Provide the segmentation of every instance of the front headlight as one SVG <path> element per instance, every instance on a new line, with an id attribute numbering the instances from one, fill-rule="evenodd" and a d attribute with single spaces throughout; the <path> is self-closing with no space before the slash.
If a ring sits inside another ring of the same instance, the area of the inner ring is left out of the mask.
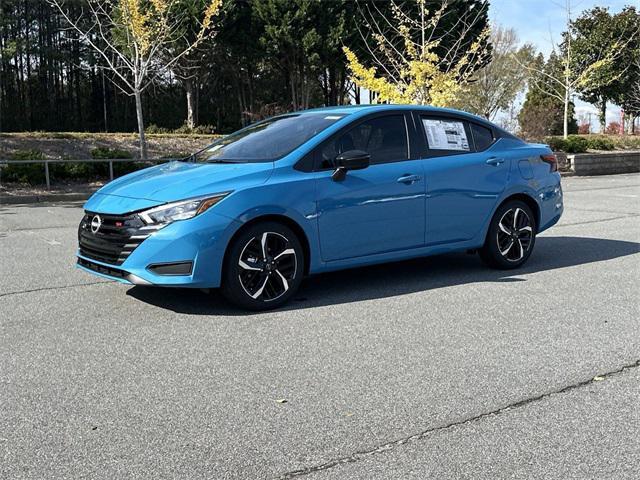
<path id="1" fill-rule="evenodd" d="M 196 198 L 167 204 L 144 211 L 139 214 L 142 219 L 148 224 L 165 224 L 180 220 L 192 218 L 206 211 L 228 195 L 231 192 L 227 192 L 216 195 Z"/>

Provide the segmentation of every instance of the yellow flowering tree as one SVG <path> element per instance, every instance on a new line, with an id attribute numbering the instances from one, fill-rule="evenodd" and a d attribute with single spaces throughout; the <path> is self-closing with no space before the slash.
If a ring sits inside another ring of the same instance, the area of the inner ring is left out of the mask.
<path id="1" fill-rule="evenodd" d="M 384 103 L 425 104 L 437 106 L 450 106 L 455 102 L 461 89 L 470 78 L 474 71 L 486 63 L 490 55 L 487 45 L 489 31 L 486 27 L 469 43 L 468 38 L 481 22 L 486 21 L 486 11 L 482 8 L 467 8 L 453 24 L 453 28 L 444 28 L 442 24 L 446 16 L 452 13 L 449 9 L 451 2 L 443 0 L 434 12 L 427 9 L 426 0 L 412 0 L 414 5 L 400 4 L 390 0 L 390 18 L 380 21 L 380 10 L 372 11 L 368 4 L 360 8 L 366 31 L 361 33 L 370 57 L 374 65 L 366 67 L 348 45 L 343 48 L 352 80 L 356 85 L 375 93 L 375 101 Z"/>
<path id="2" fill-rule="evenodd" d="M 107 70 L 112 73 L 112 81 L 122 92 L 135 98 L 141 155 L 143 159 L 148 158 L 141 97 L 143 91 L 160 75 L 170 70 L 173 65 L 195 48 L 211 33 L 214 20 L 219 13 L 222 5 L 222 0 L 85 0 L 87 17 L 72 18 L 66 5 L 69 0 L 49 0 L 50 4 L 60 12 L 63 17 L 78 34 L 81 40 L 98 54 Z M 192 39 L 185 41 L 186 24 L 191 18 L 186 14 L 187 2 L 201 6 L 202 14 L 196 36 Z"/>

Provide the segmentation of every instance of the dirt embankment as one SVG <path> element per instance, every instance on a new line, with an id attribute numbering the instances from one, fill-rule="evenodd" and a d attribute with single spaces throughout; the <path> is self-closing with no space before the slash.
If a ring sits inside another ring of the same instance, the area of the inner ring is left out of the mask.
<path id="1" fill-rule="evenodd" d="M 45 158 L 58 159 L 87 159 L 92 158 L 91 151 L 96 148 L 101 148 L 128 151 L 134 157 L 139 157 L 139 145 L 137 135 L 117 133 L 110 134 L 88 133 L 45 133 L 36 132 L 30 133 L 0 134 L 0 159 L 8 159 L 18 152 L 29 150 L 35 150 L 42 153 Z M 153 158 L 185 156 L 203 148 L 215 140 L 216 135 L 193 135 L 157 134 L 148 136 L 149 157 Z"/>

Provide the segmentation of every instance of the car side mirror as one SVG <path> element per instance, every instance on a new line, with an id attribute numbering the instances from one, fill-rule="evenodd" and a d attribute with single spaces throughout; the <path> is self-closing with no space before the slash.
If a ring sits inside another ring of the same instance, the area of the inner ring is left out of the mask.
<path id="1" fill-rule="evenodd" d="M 358 150 L 349 150 L 338 155 L 335 159 L 334 163 L 336 168 L 332 175 L 332 179 L 335 181 L 342 181 L 345 177 L 348 170 L 358 170 L 367 168 L 370 164 L 370 154 L 364 151 Z"/>

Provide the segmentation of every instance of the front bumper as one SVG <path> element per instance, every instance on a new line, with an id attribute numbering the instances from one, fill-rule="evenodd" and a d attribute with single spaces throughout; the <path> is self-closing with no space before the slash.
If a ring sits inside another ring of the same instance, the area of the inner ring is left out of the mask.
<path id="1" fill-rule="evenodd" d="M 93 260 L 89 260 L 79 255 L 78 256 L 77 267 L 90 273 L 106 278 L 116 280 L 122 283 L 137 285 L 152 285 L 151 283 L 138 277 L 137 276 L 119 268 L 109 266 Z"/>
<path id="2" fill-rule="evenodd" d="M 90 273 L 127 284 L 204 288 L 215 288 L 220 286 L 221 273 L 225 250 L 229 240 L 240 224 L 236 221 L 212 211 L 208 211 L 189 220 L 177 221 L 153 233 L 135 248 L 122 264 L 114 265 L 84 256 L 78 251 L 78 260 L 77 267 Z M 162 268 L 157 269 L 158 265 L 190 264 L 190 274 L 174 274 L 171 269 Z"/>

